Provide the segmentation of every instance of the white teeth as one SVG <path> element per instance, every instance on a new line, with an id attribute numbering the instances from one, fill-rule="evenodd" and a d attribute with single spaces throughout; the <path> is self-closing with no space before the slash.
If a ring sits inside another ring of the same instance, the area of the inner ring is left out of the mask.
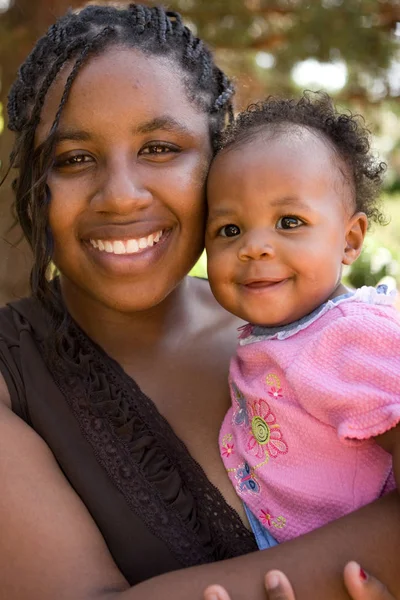
<path id="1" fill-rule="evenodd" d="M 146 237 L 135 239 L 131 239 L 124 241 L 118 240 L 114 241 L 108 240 L 99 240 L 89 239 L 90 243 L 92 246 L 100 251 L 104 251 L 108 253 L 112 253 L 117 255 L 126 254 L 132 254 L 149 247 L 151 247 L 159 241 L 163 235 L 163 231 L 161 229 L 160 231 L 150 234 Z"/>
<path id="2" fill-rule="evenodd" d="M 130 239 L 126 244 L 126 252 L 129 253 L 134 253 L 138 252 L 139 248 L 138 242 L 134 239 Z"/>
<path id="3" fill-rule="evenodd" d="M 126 253 L 126 249 L 124 243 L 121 241 L 116 241 L 114 242 L 113 243 L 113 250 L 115 254 L 124 254 Z"/>

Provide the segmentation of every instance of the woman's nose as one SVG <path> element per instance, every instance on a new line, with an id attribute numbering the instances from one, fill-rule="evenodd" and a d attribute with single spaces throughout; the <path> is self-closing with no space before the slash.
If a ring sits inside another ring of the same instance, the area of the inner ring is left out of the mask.
<path id="1" fill-rule="evenodd" d="M 243 261 L 252 260 L 266 260 L 275 257 L 275 251 L 274 247 L 267 233 L 260 233 L 258 234 L 248 235 L 243 237 L 243 242 L 238 252 L 239 259 Z"/>
<path id="2" fill-rule="evenodd" d="M 134 211 L 141 210 L 149 206 L 152 200 L 152 194 L 146 186 L 140 173 L 140 167 L 130 164 L 118 164 L 109 168 L 101 185 L 92 201 L 92 206 L 96 211 L 120 214 L 128 214 Z"/>

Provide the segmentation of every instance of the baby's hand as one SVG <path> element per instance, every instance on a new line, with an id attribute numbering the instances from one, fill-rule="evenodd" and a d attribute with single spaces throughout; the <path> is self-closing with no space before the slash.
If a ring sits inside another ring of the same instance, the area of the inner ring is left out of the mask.
<path id="1" fill-rule="evenodd" d="M 349 594 L 353 600 L 397 600 L 394 596 L 390 594 L 386 587 L 380 581 L 364 572 L 356 562 L 349 562 L 344 569 L 344 582 Z M 267 573 L 265 577 L 265 586 L 268 600 L 296 600 L 291 584 L 285 575 L 281 571 L 274 570 Z M 234 600 L 222 586 L 216 585 L 211 585 L 204 591 L 204 600 Z"/>

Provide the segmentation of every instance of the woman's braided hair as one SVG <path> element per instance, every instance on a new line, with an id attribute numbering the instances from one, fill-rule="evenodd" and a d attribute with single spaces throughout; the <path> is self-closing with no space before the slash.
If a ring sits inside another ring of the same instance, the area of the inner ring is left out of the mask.
<path id="1" fill-rule="evenodd" d="M 379 208 L 379 196 L 386 164 L 375 157 L 371 151 L 370 134 L 361 116 L 337 112 L 329 95 L 323 92 L 305 92 L 300 99 L 280 99 L 272 96 L 262 101 L 252 104 L 235 119 L 226 129 L 221 139 L 218 150 L 227 149 L 243 144 L 257 136 L 260 131 L 268 131 L 272 133 L 290 130 L 293 125 L 299 125 L 315 131 L 324 140 L 328 142 L 345 167 L 346 176 L 353 189 L 355 210 L 364 212 L 370 220 L 383 225 L 386 221 Z"/>
<path id="2" fill-rule="evenodd" d="M 46 181 L 53 159 L 55 133 L 72 85 L 80 68 L 89 57 L 103 52 L 112 45 L 137 48 L 147 55 L 168 57 L 180 66 L 188 98 L 209 116 L 211 140 L 215 148 L 227 121 L 232 120 L 233 113 L 231 100 L 234 92 L 233 86 L 226 76 L 215 64 L 211 53 L 201 40 L 195 37 L 183 23 L 179 13 L 166 11 L 162 8 L 132 4 L 127 7 L 119 7 L 112 5 L 90 5 L 76 12 L 70 12 L 56 22 L 38 42 L 20 69 L 16 80 L 9 94 L 8 106 L 9 128 L 17 133 L 16 142 L 10 158 L 10 167 L 19 166 L 19 175 L 13 183 L 16 215 L 25 235 L 33 250 L 34 264 L 31 275 L 31 287 L 33 295 L 41 301 L 53 315 L 60 314 L 58 296 L 46 279 L 52 256 L 52 238 L 48 223 L 48 212 L 50 194 Z M 63 95 L 48 138 L 42 145 L 35 149 L 34 143 L 36 130 L 47 92 L 65 63 L 69 63 L 73 66 L 65 85 Z"/>

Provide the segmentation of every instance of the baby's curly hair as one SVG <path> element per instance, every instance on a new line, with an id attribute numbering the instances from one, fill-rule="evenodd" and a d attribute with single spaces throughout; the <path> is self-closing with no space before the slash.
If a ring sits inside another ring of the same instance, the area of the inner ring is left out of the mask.
<path id="1" fill-rule="evenodd" d="M 317 132 L 334 150 L 346 168 L 344 174 L 353 188 L 355 211 L 365 212 L 369 220 L 384 225 L 386 221 L 379 207 L 379 195 L 386 164 L 375 157 L 371 152 L 370 133 L 366 126 L 363 118 L 359 115 L 346 114 L 337 112 L 330 96 L 323 92 L 310 92 L 306 91 L 300 99 L 281 99 L 271 96 L 264 100 L 250 105 L 245 111 L 241 112 L 225 131 L 217 151 L 233 148 L 249 141 L 261 131 L 281 132 L 290 130 L 292 125 L 298 125 Z"/>

